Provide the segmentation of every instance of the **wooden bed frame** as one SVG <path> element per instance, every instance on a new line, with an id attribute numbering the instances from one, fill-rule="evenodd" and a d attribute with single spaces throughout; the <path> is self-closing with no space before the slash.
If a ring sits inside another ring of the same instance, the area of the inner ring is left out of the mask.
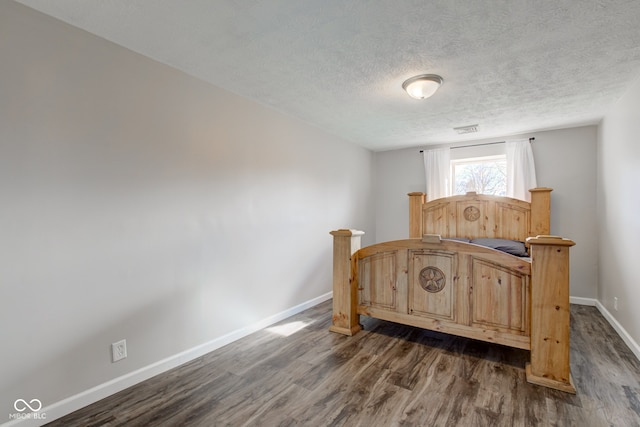
<path id="1" fill-rule="evenodd" d="M 526 381 L 571 393 L 576 393 L 570 373 L 569 344 L 569 248 L 574 245 L 573 241 L 550 235 L 550 188 L 531 189 L 531 202 L 472 193 L 425 202 L 425 193 L 410 193 L 409 239 L 379 243 L 360 249 L 362 231 L 343 229 L 331 232 L 334 237 L 333 286 L 333 315 L 331 331 L 352 336 L 362 329 L 358 319 L 361 315 L 523 349 L 530 350 L 530 361 L 526 366 Z M 530 258 L 521 258 L 493 249 L 473 244 L 443 239 L 439 237 L 496 238 L 525 241 L 529 247 Z"/>

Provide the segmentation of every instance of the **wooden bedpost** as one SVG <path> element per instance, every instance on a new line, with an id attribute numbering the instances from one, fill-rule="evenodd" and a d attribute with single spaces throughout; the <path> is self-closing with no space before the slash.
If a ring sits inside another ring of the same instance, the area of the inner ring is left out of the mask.
<path id="1" fill-rule="evenodd" d="M 356 312 L 357 306 L 357 282 L 352 281 L 352 271 L 355 267 L 355 263 L 352 259 L 352 255 L 361 248 L 361 236 L 365 234 L 363 231 L 344 229 L 329 232 L 334 236 L 333 255 L 333 309 L 332 324 L 328 330 L 350 336 L 360 331 L 362 327 L 359 323 L 359 317 Z"/>
<path id="2" fill-rule="evenodd" d="M 422 214 L 422 206 L 425 201 L 425 193 L 419 192 L 408 193 L 409 199 L 409 238 L 422 238 L 423 233 Z"/>
<path id="3" fill-rule="evenodd" d="M 530 189 L 531 197 L 531 229 L 529 234 L 532 236 L 545 235 L 550 235 L 550 195 L 552 188 L 540 187 L 538 188 Z"/>
<path id="4" fill-rule="evenodd" d="M 575 244 L 573 241 L 556 236 L 541 235 L 527 239 L 532 257 L 531 286 L 531 360 L 526 366 L 526 376 L 528 382 L 576 394 L 576 392 L 570 372 L 570 331 L 569 270 L 569 248 Z"/>

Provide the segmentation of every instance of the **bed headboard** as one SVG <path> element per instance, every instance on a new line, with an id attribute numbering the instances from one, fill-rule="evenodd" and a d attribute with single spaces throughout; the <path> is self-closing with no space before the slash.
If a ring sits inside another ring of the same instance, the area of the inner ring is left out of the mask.
<path id="1" fill-rule="evenodd" d="M 505 197 L 481 195 L 474 192 L 464 195 L 442 198 L 426 202 L 424 193 L 409 193 L 409 238 L 420 238 L 425 234 L 438 234 L 443 237 L 498 238 L 525 241 L 527 237 L 550 234 L 550 198 L 551 188 L 536 188 L 530 190 L 531 202 Z"/>

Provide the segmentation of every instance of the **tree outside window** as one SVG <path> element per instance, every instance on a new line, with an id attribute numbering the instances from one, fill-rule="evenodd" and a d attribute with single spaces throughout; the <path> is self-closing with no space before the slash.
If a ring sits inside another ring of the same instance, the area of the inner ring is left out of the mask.
<path id="1" fill-rule="evenodd" d="M 500 196 L 506 196 L 506 177 L 507 167 L 505 155 L 457 160 L 451 161 L 451 172 L 452 194 L 457 195 L 462 195 L 474 190 L 477 194 L 484 194 Z"/>

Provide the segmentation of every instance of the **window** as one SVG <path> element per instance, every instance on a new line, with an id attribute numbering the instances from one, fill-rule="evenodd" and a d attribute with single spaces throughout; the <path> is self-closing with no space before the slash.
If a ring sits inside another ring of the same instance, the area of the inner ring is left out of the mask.
<path id="1" fill-rule="evenodd" d="M 485 194 L 501 196 L 505 196 L 507 188 L 507 165 L 506 154 L 499 155 L 451 160 L 451 194 L 455 195 L 465 194 L 473 190 L 479 194 Z"/>
<path id="2" fill-rule="evenodd" d="M 529 189 L 536 187 L 534 159 L 530 141 L 525 139 L 511 141 L 465 145 L 424 150 L 424 161 L 427 192 L 427 200 L 433 200 L 450 195 L 464 194 L 470 191 L 474 191 L 479 194 L 503 196 L 530 201 Z"/>

